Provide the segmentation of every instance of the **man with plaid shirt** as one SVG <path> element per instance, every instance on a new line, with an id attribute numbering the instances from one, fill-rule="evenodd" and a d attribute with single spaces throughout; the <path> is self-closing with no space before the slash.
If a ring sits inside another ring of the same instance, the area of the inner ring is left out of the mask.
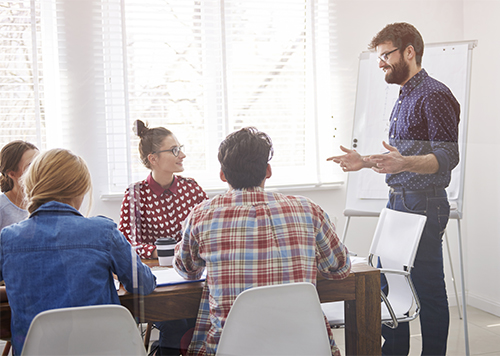
<path id="1" fill-rule="evenodd" d="M 351 266 L 346 249 L 338 239 L 334 227 L 327 214 L 316 204 L 306 198 L 263 191 L 265 182 L 272 174 L 269 162 L 273 153 L 271 138 L 254 128 L 244 128 L 231 134 L 220 144 L 218 157 L 221 165 L 221 179 L 229 184 L 229 191 L 193 208 L 185 223 L 182 239 L 175 248 L 174 269 L 186 279 L 198 279 L 207 267 L 207 276 L 193 336 L 188 351 L 188 355 L 215 355 L 221 332 L 230 309 L 237 295 L 247 289 L 259 286 L 300 282 L 309 282 L 315 284 L 318 271 L 326 279 L 342 279 L 348 276 Z M 325 318 L 325 327 L 328 331 L 333 355 L 340 355 L 331 331 Z"/>

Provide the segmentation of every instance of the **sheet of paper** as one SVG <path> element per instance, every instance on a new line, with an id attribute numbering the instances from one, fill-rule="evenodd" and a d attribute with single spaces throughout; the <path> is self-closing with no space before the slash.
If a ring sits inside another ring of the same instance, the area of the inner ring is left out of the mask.
<path id="1" fill-rule="evenodd" d="M 176 284 L 189 283 L 203 281 L 206 279 L 206 269 L 204 272 L 201 279 L 195 280 L 187 280 L 182 277 L 172 268 L 161 267 L 152 268 L 152 273 L 156 276 L 157 280 L 157 286 L 161 286 L 172 285 Z"/>

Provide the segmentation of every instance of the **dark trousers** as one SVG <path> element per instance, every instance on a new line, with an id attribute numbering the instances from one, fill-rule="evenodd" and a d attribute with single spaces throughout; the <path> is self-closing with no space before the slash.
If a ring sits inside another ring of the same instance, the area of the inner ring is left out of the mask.
<path id="1" fill-rule="evenodd" d="M 179 355 L 180 353 L 181 340 L 183 336 L 189 329 L 193 328 L 195 324 L 196 318 L 190 319 L 183 319 L 170 321 L 156 322 L 155 326 L 159 331 L 159 344 L 160 350 L 159 355 Z"/>
<path id="2" fill-rule="evenodd" d="M 421 303 L 420 321 L 422 337 L 422 355 L 445 355 L 446 351 L 449 325 L 449 315 L 448 302 L 445 285 L 442 246 L 442 237 L 448 221 L 450 209 L 445 189 L 440 188 L 421 191 L 405 191 L 401 189 L 391 189 L 387 207 L 395 210 L 419 214 L 428 216 L 418 249 L 411 276 Z M 384 325 L 381 330 L 385 341 L 382 348 L 382 355 L 408 355 L 410 338 L 409 323 L 400 323 L 396 329 L 392 329 Z M 386 282 L 382 277 L 382 288 Z"/>

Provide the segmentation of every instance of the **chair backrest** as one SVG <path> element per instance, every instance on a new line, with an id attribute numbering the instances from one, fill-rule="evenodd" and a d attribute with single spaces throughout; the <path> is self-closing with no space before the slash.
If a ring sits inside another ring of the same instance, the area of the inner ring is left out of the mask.
<path id="1" fill-rule="evenodd" d="M 373 263 L 372 259 L 377 255 L 380 259 L 382 270 L 387 269 L 403 272 L 410 271 L 413 265 L 424 226 L 427 218 L 423 215 L 401 212 L 385 208 L 381 212 L 370 250 L 369 260 Z M 419 311 L 419 300 L 414 291 L 410 276 L 394 273 L 384 273 L 387 282 L 388 288 L 387 298 L 396 316 L 401 321 L 407 321 L 412 320 L 418 315 L 418 311 L 412 315 L 408 315 L 408 313 L 415 303 Z M 391 317 L 386 304 L 382 303 L 382 321 L 393 327 L 397 325 Z"/>
<path id="2" fill-rule="evenodd" d="M 238 355 L 332 355 L 326 325 L 315 286 L 310 283 L 293 283 L 251 288 L 239 294 L 235 300 L 224 325 L 217 351 L 217 356 Z"/>
<path id="3" fill-rule="evenodd" d="M 141 336 L 133 317 L 127 309 L 120 305 L 96 305 L 90 306 L 55 309 L 45 311 L 37 315 L 31 323 L 21 355 L 25 356 L 34 355 L 146 355 Z"/>
<path id="4" fill-rule="evenodd" d="M 412 269 L 418 246 L 426 220 L 426 216 L 415 214 L 402 212 L 384 208 L 381 212 L 372 242 L 370 249 L 370 255 L 374 255 L 379 257 L 383 268 L 402 270 L 406 267 Z"/>

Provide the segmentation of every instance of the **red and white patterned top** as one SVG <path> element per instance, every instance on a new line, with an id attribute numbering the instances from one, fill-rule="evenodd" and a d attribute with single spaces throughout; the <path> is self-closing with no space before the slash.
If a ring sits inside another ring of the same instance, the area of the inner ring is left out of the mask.
<path id="1" fill-rule="evenodd" d="M 174 237 L 178 242 L 181 238 L 181 223 L 185 220 L 192 208 L 209 197 L 193 179 L 175 176 L 172 184 L 169 189 L 164 189 L 154 180 L 150 174 L 145 180 L 131 185 L 126 190 L 121 207 L 119 229 L 134 247 L 141 258 L 150 258 L 155 248 L 154 242 L 159 238 L 166 237 Z"/>
<path id="2" fill-rule="evenodd" d="M 207 276 L 197 317 L 195 330 L 187 354 L 191 356 L 202 356 L 215 355 L 221 332 L 230 309 L 238 294 L 252 287 L 299 282 L 309 282 L 315 284 L 318 271 L 325 279 L 343 279 L 349 275 L 351 264 L 345 247 L 336 235 L 335 228 L 328 216 L 319 206 L 306 198 L 297 196 L 287 196 L 277 193 L 267 192 L 259 187 L 240 190 L 231 190 L 197 206 L 190 214 L 184 225 L 183 240 L 175 247 L 174 267 L 181 276 L 187 279 L 199 279 L 206 267 Z M 330 326 L 325 318 L 325 326 L 330 338 L 332 355 L 340 356 L 340 352 L 334 341 Z"/>

